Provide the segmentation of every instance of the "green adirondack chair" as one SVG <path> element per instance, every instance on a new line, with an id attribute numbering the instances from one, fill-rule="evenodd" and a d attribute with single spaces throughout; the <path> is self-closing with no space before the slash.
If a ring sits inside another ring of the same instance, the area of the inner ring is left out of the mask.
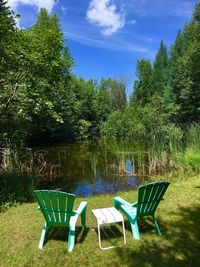
<path id="1" fill-rule="evenodd" d="M 148 216 L 150 216 L 153 220 L 154 225 L 159 236 L 160 234 L 161 236 L 161 232 L 155 216 L 155 213 L 158 206 L 161 200 L 163 200 L 163 196 L 167 189 L 169 185 L 169 182 L 155 182 L 157 183 L 153 183 L 142 186 L 139 187 L 138 192 L 138 200 L 137 202 L 132 204 L 119 197 L 114 197 L 114 207 L 123 212 L 130 222 L 133 236 L 134 239 L 140 240 L 140 236 L 138 227 L 137 220 L 138 219 Z"/>
<path id="2" fill-rule="evenodd" d="M 84 230 L 86 222 L 86 211 L 87 203 L 86 201 L 82 201 L 79 206 L 78 210 L 73 210 L 73 207 L 75 199 L 75 195 L 59 191 L 51 190 L 34 190 L 34 194 L 39 204 L 39 208 L 43 214 L 46 222 L 44 224 L 39 243 L 39 248 L 42 249 L 44 244 L 45 236 L 48 231 L 49 230 L 54 227 L 69 227 L 68 244 L 68 250 L 70 253 L 73 249 L 75 241 L 75 228 L 77 220 L 80 214 L 83 230 Z"/>

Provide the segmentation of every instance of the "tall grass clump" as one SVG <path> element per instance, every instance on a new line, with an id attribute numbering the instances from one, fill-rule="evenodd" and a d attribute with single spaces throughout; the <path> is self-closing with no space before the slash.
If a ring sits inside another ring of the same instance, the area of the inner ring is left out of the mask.
<path id="1" fill-rule="evenodd" d="M 181 129 L 177 127 L 173 126 L 166 126 L 165 128 L 160 130 L 160 131 L 155 133 L 154 131 L 151 132 L 149 140 L 147 144 L 148 152 L 148 164 L 147 162 L 148 168 L 148 174 L 151 175 L 159 174 L 163 174 L 167 171 L 172 171 L 177 168 L 176 164 L 173 160 L 173 155 L 174 155 L 179 152 L 182 151 L 182 143 L 183 133 Z"/>
<path id="2" fill-rule="evenodd" d="M 188 127 L 185 133 L 186 145 L 187 148 L 192 148 L 196 149 L 196 148 L 200 149 L 200 124 L 193 124 L 189 127 Z"/>
<path id="3" fill-rule="evenodd" d="M 190 172 L 200 172 L 200 125 L 198 124 L 194 124 L 190 126 L 185 129 L 184 134 L 183 146 L 182 151 L 179 151 L 174 157 L 176 162 L 184 169 Z"/>
<path id="4" fill-rule="evenodd" d="M 37 181 L 36 177 L 38 177 L 45 172 L 46 166 L 47 165 L 42 154 L 37 152 L 33 153 L 30 149 L 17 149 L 8 145 L 0 150 L 0 209 L 2 210 L 16 203 L 20 202 L 30 202 L 33 198 L 33 190 L 35 185 Z"/>
<path id="5" fill-rule="evenodd" d="M 125 168 L 127 168 L 127 164 L 130 165 L 130 161 L 132 163 L 132 167 L 137 166 L 140 170 L 144 169 L 144 167 L 145 161 L 143 160 L 144 154 L 139 151 L 137 151 L 138 145 L 135 141 L 130 138 L 119 138 L 111 137 L 106 139 L 105 137 L 99 139 L 99 142 L 101 150 L 101 154 L 102 154 L 104 159 L 104 163 L 107 169 L 109 168 L 109 169 L 113 174 L 122 176 L 135 174 L 135 168 L 131 172 Z"/>
<path id="6" fill-rule="evenodd" d="M 14 149 L 10 147 L 5 148 L 1 149 L 0 157 L 1 161 L 0 176 L 0 211 L 12 205 L 17 202 L 23 202 L 32 200 L 33 196 L 32 194 L 33 186 L 33 180 L 32 176 L 27 173 L 20 162 L 18 153 Z"/>
<path id="7" fill-rule="evenodd" d="M 126 137 L 120 138 L 110 138 L 109 141 L 105 142 L 104 149 L 110 152 L 114 161 L 110 164 L 113 166 L 113 170 L 120 175 L 124 175 L 126 172 L 126 161 L 131 160 L 136 175 L 145 175 L 149 176 L 154 175 L 165 175 L 166 173 L 175 174 L 180 174 L 186 171 L 193 172 L 200 172 L 200 128 L 199 124 L 194 124 L 182 130 L 181 128 L 174 125 L 168 125 L 160 129 L 151 129 L 144 139 L 143 142 L 134 140 Z"/>
<path id="8" fill-rule="evenodd" d="M 175 173 L 181 174 L 186 172 L 193 172 L 198 173 L 200 170 L 200 124 L 193 124 L 182 130 L 177 127 L 168 128 L 166 132 L 161 132 L 156 135 L 152 136 L 151 140 L 148 147 L 148 158 L 149 174 L 152 175 L 159 174 L 163 174 L 167 172 L 172 174 Z"/>
<path id="9" fill-rule="evenodd" d="M 21 174 L 16 172 L 10 173 L 3 171 L 0 174 L 0 211 L 2 211 L 16 203 L 18 203 L 29 202 L 33 200 L 33 193 L 34 181 L 33 177 L 32 177 L 26 173 Z"/>

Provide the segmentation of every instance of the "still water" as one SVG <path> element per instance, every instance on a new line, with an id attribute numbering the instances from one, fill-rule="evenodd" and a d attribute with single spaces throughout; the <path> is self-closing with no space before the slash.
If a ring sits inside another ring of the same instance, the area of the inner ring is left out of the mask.
<path id="1" fill-rule="evenodd" d="M 141 179 L 135 173 L 135 167 L 129 153 L 123 149 L 123 154 L 120 147 L 115 147 L 103 144 L 70 144 L 42 149 L 36 151 L 37 155 L 39 168 L 41 169 L 40 176 L 37 187 L 39 189 L 43 188 L 50 189 L 57 189 L 83 196 L 92 196 L 97 194 L 114 193 L 121 191 L 137 188 L 141 182 Z"/>

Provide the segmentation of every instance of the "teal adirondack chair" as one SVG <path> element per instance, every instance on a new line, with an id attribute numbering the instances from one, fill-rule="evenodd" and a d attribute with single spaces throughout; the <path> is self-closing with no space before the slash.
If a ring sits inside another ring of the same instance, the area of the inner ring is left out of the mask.
<path id="1" fill-rule="evenodd" d="M 87 203 L 86 201 L 82 201 L 79 206 L 78 210 L 73 210 L 73 207 L 75 199 L 75 195 L 59 191 L 51 190 L 35 190 L 34 193 L 37 200 L 39 204 L 39 208 L 43 214 L 46 222 L 43 227 L 39 244 L 39 248 L 42 249 L 44 244 L 45 236 L 48 231 L 49 230 L 54 227 L 69 227 L 68 244 L 68 252 L 71 252 L 73 249 L 75 241 L 75 228 L 77 220 L 80 214 L 83 230 L 84 230 L 86 222 L 86 211 Z"/>
<path id="2" fill-rule="evenodd" d="M 161 200 L 163 200 L 163 196 L 167 189 L 169 185 L 169 182 L 155 182 L 157 183 L 153 183 L 142 186 L 139 187 L 138 192 L 138 200 L 137 202 L 132 204 L 119 197 L 114 197 L 114 207 L 123 212 L 130 222 L 133 236 L 134 239 L 140 240 L 140 236 L 138 227 L 137 220 L 144 217 L 149 216 L 153 219 L 153 222 L 156 229 L 158 235 L 160 236 L 161 232 L 155 216 L 155 213 L 158 206 Z"/>

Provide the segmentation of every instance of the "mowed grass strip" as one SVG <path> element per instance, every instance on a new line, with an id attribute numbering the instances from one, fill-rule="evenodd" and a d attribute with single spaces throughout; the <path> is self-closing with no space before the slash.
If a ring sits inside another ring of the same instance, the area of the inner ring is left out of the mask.
<path id="1" fill-rule="evenodd" d="M 81 231 L 81 224 L 79 218 L 76 234 L 76 243 L 72 253 L 67 253 L 67 243 L 68 233 L 67 229 L 56 229 L 50 232 L 43 250 L 38 250 L 38 244 L 44 220 L 41 212 L 37 211 L 37 203 L 19 205 L 19 206 L 11 208 L 5 212 L 0 214 L 0 266 L 6 267 L 15 266 L 140 266 L 138 267 L 147 266 L 177 266 L 196 267 L 200 266 L 200 259 L 199 255 L 200 247 L 200 177 L 195 177 L 185 181 L 175 183 L 171 183 L 165 195 L 165 199 L 160 205 L 157 211 L 157 217 L 162 233 L 161 237 L 157 236 L 156 231 L 149 220 L 139 222 L 141 237 L 140 241 L 133 240 L 129 222 L 125 220 L 127 241 L 127 245 L 106 251 L 99 250 L 97 231 L 90 231 L 90 210 L 95 208 L 110 207 L 113 205 L 113 195 L 104 195 L 83 199 L 88 201 L 87 218 L 87 229 L 83 234 Z M 108 246 L 122 243 L 122 225 L 113 225 L 110 232 L 106 227 L 102 233 L 103 245 Z M 118 195 L 133 203 L 137 198 L 137 191 L 119 193 Z M 82 198 L 77 198 L 75 208 L 78 206 Z"/>

